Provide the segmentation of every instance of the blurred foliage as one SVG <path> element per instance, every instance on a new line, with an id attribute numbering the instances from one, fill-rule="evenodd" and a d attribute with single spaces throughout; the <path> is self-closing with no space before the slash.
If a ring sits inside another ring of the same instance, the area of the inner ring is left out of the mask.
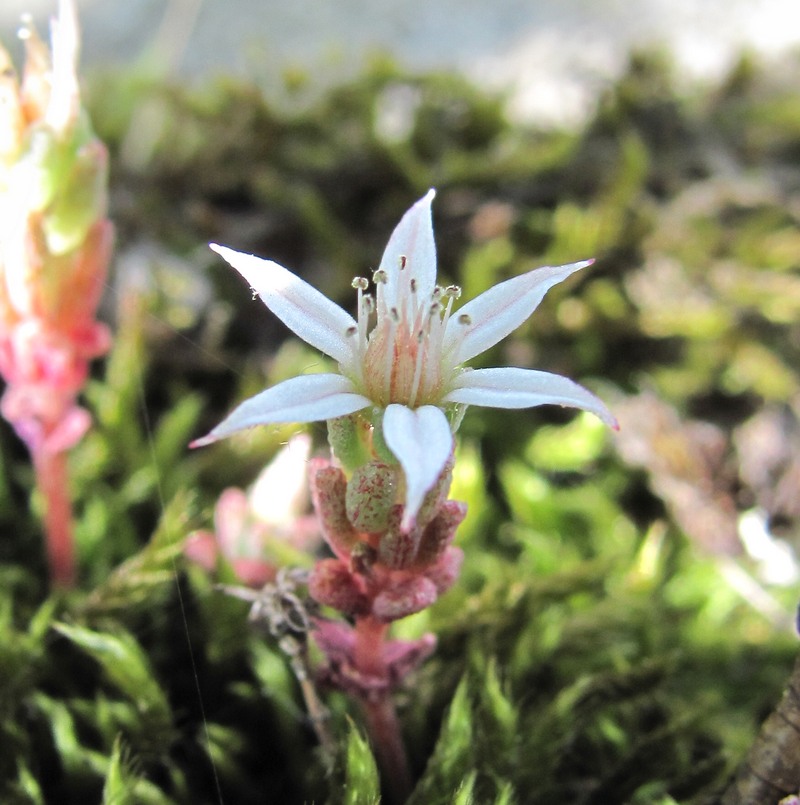
<path id="1" fill-rule="evenodd" d="M 623 425 L 615 442 L 593 418 L 546 408 L 513 413 L 471 409 L 464 420 L 453 491 L 471 510 L 458 536 L 466 555 L 461 581 L 432 609 L 397 625 L 404 637 L 435 631 L 440 647 L 398 699 L 417 784 L 411 803 L 713 802 L 778 698 L 797 649 L 792 629 L 800 478 L 800 162 L 800 62 L 769 71 L 747 56 L 718 88 L 679 95 L 664 55 L 638 54 L 579 131 L 555 131 L 508 122 L 501 102 L 452 75 L 409 75 L 380 60 L 360 79 L 304 104 L 270 105 L 251 87 L 223 80 L 196 93 L 129 74 L 101 76 L 91 96 L 94 125 L 111 148 L 117 261 L 104 312 L 117 331 L 114 349 L 85 394 L 97 425 L 71 456 L 82 578 L 80 590 L 48 597 L 37 520 L 29 509 L 30 468 L 7 427 L 0 434 L 0 800 L 10 803 L 139 803 L 376 802 L 379 792 L 374 761 L 343 696 L 326 698 L 342 754 L 330 776 L 315 744 L 296 681 L 278 648 L 248 628 L 246 605 L 220 593 L 201 568 L 186 565 L 180 546 L 191 529 L 207 524 L 224 486 L 247 486 L 292 430 L 265 427 L 195 454 L 185 448 L 238 401 L 298 371 L 318 371 L 325 360 L 294 341 L 204 245 L 211 239 L 279 260 L 349 307 L 351 277 L 376 264 L 390 230 L 411 202 L 436 185 L 435 222 L 441 273 L 464 286 L 465 299 L 534 265 L 596 256 L 596 265 L 550 294 L 531 320 L 481 360 L 547 369 L 584 381 L 608 400 Z M 770 538 L 759 556 L 740 539 L 745 514 Z M 780 580 L 767 551 L 783 545 Z M 323 427 L 311 428 L 322 450 Z"/>

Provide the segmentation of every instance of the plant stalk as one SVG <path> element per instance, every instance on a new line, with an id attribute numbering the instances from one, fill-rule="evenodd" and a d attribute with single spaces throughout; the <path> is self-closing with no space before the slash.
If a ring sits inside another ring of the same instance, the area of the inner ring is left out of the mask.
<path id="1" fill-rule="evenodd" d="M 411 778 L 399 721 L 388 687 L 369 692 L 361 697 L 368 735 L 381 772 L 386 800 L 391 805 L 402 805 L 411 793 Z M 356 619 L 355 630 L 356 635 L 355 660 L 358 670 L 366 676 L 387 678 L 388 670 L 384 659 L 383 644 L 390 625 L 371 617 Z"/>
<path id="2" fill-rule="evenodd" d="M 56 586 L 64 588 L 73 586 L 76 576 L 74 544 L 72 524 L 72 509 L 69 493 L 67 458 L 66 452 L 51 452 L 42 449 L 34 458 L 37 485 L 44 499 L 44 523 L 51 582 Z"/>

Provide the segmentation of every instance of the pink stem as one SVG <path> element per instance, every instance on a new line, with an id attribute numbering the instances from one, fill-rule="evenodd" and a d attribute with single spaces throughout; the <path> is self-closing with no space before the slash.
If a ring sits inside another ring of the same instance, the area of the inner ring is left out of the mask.
<path id="1" fill-rule="evenodd" d="M 42 450 L 34 457 L 37 485 L 45 500 L 45 509 L 44 520 L 51 580 L 54 585 L 61 587 L 69 587 L 74 584 L 76 573 L 75 566 L 74 543 L 72 529 L 72 509 L 69 495 L 67 457 L 65 452 L 54 453 Z"/>
<path id="2" fill-rule="evenodd" d="M 399 721 L 389 691 L 385 689 L 370 692 L 361 697 L 361 702 L 365 715 L 368 734 L 382 774 L 387 801 L 393 805 L 399 805 L 406 801 L 411 791 L 411 779 Z M 355 654 L 355 665 L 363 674 L 376 677 L 386 677 L 388 671 L 383 656 L 383 644 L 389 625 L 370 617 L 356 619 L 355 630 L 356 637 Z"/>

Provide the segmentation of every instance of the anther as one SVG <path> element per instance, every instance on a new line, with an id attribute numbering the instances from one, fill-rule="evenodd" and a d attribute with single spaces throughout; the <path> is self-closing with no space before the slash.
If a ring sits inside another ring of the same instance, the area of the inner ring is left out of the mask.
<path id="1" fill-rule="evenodd" d="M 377 269 L 373 275 L 373 280 L 376 284 L 380 283 L 385 284 L 388 280 L 388 278 L 385 270 L 381 269 Z"/>
<path id="2" fill-rule="evenodd" d="M 400 318 L 398 310 L 395 306 L 390 309 L 390 314 L 392 318 L 393 321 L 397 323 L 400 321 Z"/>
<path id="3" fill-rule="evenodd" d="M 345 332 L 346 336 L 350 337 L 355 336 L 358 332 L 358 328 L 355 326 L 351 326 L 347 328 Z"/>
<path id="4" fill-rule="evenodd" d="M 369 286 L 369 280 L 363 277 L 356 277 L 351 281 L 351 285 L 354 289 L 363 290 L 361 291 L 367 290 Z"/>
<path id="5" fill-rule="evenodd" d="M 407 264 L 407 258 L 405 255 L 401 255 L 399 259 L 400 261 L 400 268 L 401 270 L 405 269 L 405 268 Z"/>
<path id="6" fill-rule="evenodd" d="M 410 289 L 412 293 L 415 293 L 417 289 L 417 283 L 415 278 L 411 278 L 410 283 Z"/>
<path id="7" fill-rule="evenodd" d="M 458 323 L 462 325 L 468 326 L 472 323 L 471 318 L 468 314 L 462 313 L 457 318 Z"/>
<path id="8" fill-rule="evenodd" d="M 449 285 L 445 290 L 445 294 L 449 297 L 457 300 L 460 298 L 462 291 L 460 287 L 456 285 Z"/>

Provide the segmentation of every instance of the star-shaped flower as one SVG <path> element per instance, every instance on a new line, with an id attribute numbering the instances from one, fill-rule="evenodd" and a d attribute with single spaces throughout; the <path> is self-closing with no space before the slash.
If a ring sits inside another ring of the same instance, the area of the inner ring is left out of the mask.
<path id="1" fill-rule="evenodd" d="M 393 233 L 373 277 L 374 294 L 367 293 L 370 281 L 359 277 L 352 282 L 358 293 L 357 319 L 280 264 L 214 244 L 210 246 L 239 272 L 272 311 L 297 335 L 338 362 L 340 372 L 297 376 L 274 386 L 245 401 L 206 436 L 193 442 L 193 446 L 202 446 L 254 425 L 330 420 L 369 408 L 378 410 L 384 441 L 403 469 L 406 481 L 403 528 L 411 527 L 427 492 L 434 486 L 453 448 L 453 434 L 444 409 L 459 404 L 515 409 L 552 403 L 591 411 L 614 428 L 617 422 L 602 402 L 583 387 L 560 375 L 516 367 L 475 369 L 464 368 L 465 362 L 495 345 L 527 319 L 550 288 L 593 261 L 584 261 L 558 267 L 542 267 L 499 283 L 456 311 L 452 310 L 461 289 L 436 285 L 436 256 L 431 215 L 432 189 L 405 214 Z"/>

